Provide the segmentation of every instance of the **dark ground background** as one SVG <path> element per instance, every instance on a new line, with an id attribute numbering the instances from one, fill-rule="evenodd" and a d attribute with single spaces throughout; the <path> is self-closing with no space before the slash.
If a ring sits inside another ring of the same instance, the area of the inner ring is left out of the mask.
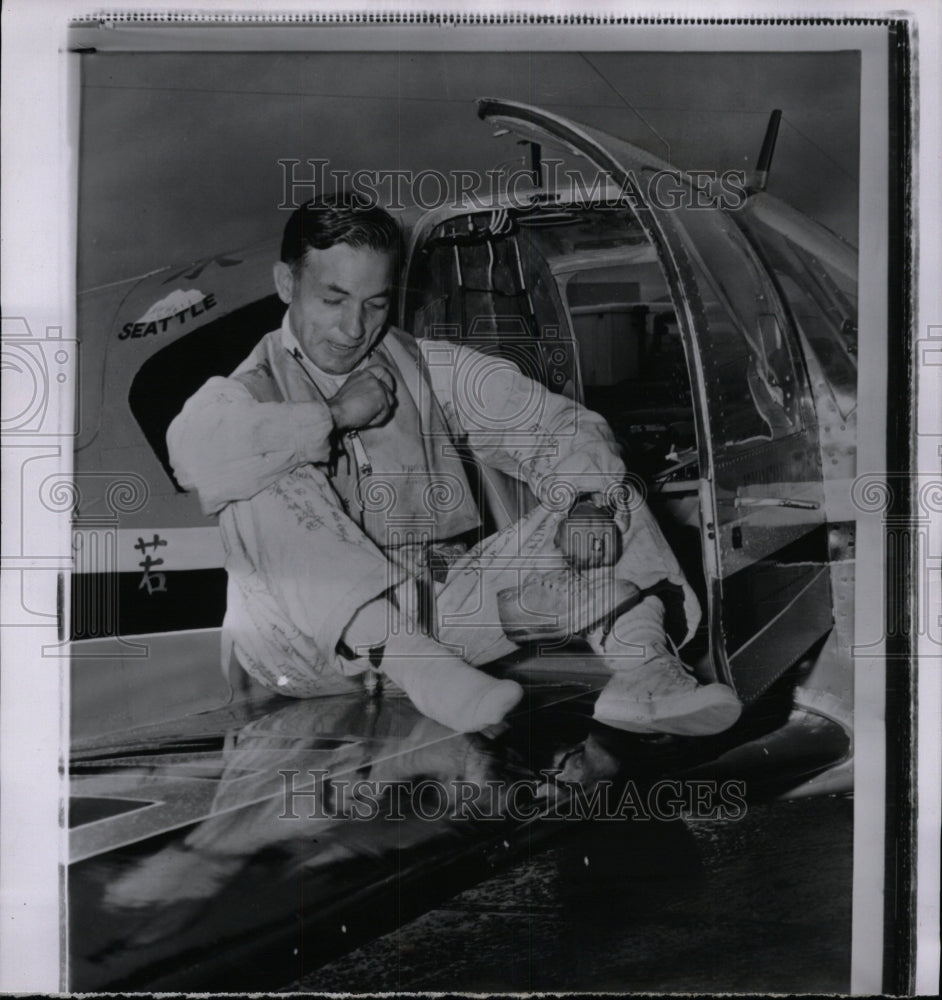
<path id="1" fill-rule="evenodd" d="M 369 992 L 394 990 L 495 992 L 543 990 L 689 993 L 847 993 L 850 981 L 853 802 L 850 797 L 829 797 L 778 801 L 752 806 L 738 822 L 600 822 L 565 835 L 559 843 L 291 985 L 289 990 Z"/>

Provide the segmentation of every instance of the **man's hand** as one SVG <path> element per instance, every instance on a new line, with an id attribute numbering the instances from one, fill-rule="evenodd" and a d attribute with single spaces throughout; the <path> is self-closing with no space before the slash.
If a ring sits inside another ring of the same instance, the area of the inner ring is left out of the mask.
<path id="1" fill-rule="evenodd" d="M 336 428 L 341 431 L 345 431 L 381 425 L 391 414 L 396 404 L 395 379 L 388 369 L 378 365 L 373 365 L 352 374 L 337 393 L 327 403 Z"/>
<path id="2" fill-rule="evenodd" d="M 595 568 L 615 564 L 620 554 L 620 532 L 611 513 L 607 509 L 601 508 L 590 500 L 584 500 L 576 504 L 558 527 L 555 540 L 557 546 L 575 569 Z"/>

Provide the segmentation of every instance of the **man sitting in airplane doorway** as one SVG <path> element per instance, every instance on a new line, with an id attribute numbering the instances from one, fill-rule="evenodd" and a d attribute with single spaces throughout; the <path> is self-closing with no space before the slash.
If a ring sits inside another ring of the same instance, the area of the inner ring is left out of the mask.
<path id="1" fill-rule="evenodd" d="M 665 635 L 665 603 L 679 609 L 679 641 L 687 641 L 700 619 L 697 600 L 645 504 L 616 504 L 626 473 L 610 429 L 600 416 L 526 378 L 509 362 L 440 340 L 418 341 L 387 323 L 402 238 L 395 220 L 385 210 L 342 195 L 308 202 L 288 218 L 274 284 L 287 309 L 281 327 L 266 335 L 230 377 L 213 377 L 187 402 L 168 430 L 169 453 L 179 483 L 197 489 L 205 512 L 219 515 L 229 579 L 223 638 L 224 670 L 233 658 L 258 682 L 276 692 L 301 698 L 351 689 L 351 676 L 373 669 L 398 683 L 421 712 L 457 731 L 476 731 L 500 721 L 523 697 L 520 685 L 476 669 L 528 641 L 583 636 L 613 675 L 595 705 L 595 718 L 624 730 L 697 735 L 723 731 L 737 720 L 742 706 L 728 685 L 697 683 Z M 539 503 L 531 513 L 469 548 L 460 542 L 480 526 L 480 515 L 452 442 L 460 441 L 479 462 L 526 482 Z M 526 429 L 511 418 L 526 412 Z"/>

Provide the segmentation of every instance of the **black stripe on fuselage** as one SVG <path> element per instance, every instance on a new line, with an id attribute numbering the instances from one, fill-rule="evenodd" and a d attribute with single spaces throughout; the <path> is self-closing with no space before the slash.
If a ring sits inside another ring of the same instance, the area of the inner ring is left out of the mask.
<path id="1" fill-rule="evenodd" d="M 226 606 L 226 570 L 219 567 L 152 574 L 149 578 L 140 572 L 73 574 L 71 582 L 71 640 L 79 640 L 110 636 L 170 632 L 221 626 Z"/>

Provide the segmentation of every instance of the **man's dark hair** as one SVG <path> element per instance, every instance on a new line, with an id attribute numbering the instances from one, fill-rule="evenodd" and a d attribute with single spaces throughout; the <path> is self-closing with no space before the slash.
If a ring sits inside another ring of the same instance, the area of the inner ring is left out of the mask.
<path id="1" fill-rule="evenodd" d="M 297 274 L 309 249 L 324 250 L 341 242 L 355 248 L 364 248 L 391 254 L 397 273 L 401 254 L 402 236 L 396 220 L 384 209 L 367 201 L 354 192 L 340 192 L 335 194 L 314 198 L 295 210 L 286 223 L 281 244 L 281 259 Z"/>

